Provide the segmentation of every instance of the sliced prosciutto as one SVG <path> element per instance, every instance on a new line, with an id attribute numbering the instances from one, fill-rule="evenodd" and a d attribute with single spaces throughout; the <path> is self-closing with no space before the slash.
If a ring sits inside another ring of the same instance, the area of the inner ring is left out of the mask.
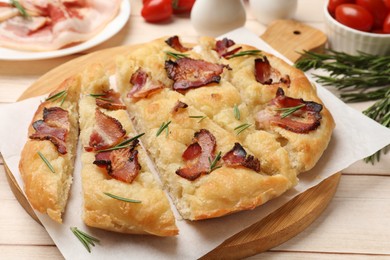
<path id="1" fill-rule="evenodd" d="M 173 36 L 169 38 L 165 41 L 170 47 L 171 47 L 177 51 L 181 52 L 185 52 L 190 50 L 193 48 L 188 48 L 183 46 L 180 41 L 178 36 Z"/>
<path id="2" fill-rule="evenodd" d="M 257 81 L 262 84 L 268 85 L 280 83 L 283 83 L 289 86 L 290 82 L 290 79 L 288 75 L 281 76 L 281 73 L 276 69 L 271 66 L 266 56 L 262 58 L 255 59 L 255 75 L 256 81 Z"/>
<path id="3" fill-rule="evenodd" d="M 42 140 L 48 140 L 52 142 L 56 146 L 57 150 L 60 154 L 67 154 L 66 143 L 66 138 L 69 130 L 69 126 L 68 111 L 62 109 L 58 107 L 52 107 L 50 108 L 44 108 L 43 113 L 43 119 L 35 121 L 32 125 L 35 131 L 36 132 L 29 136 L 31 139 Z"/>
<path id="4" fill-rule="evenodd" d="M 121 102 L 120 98 L 120 94 L 111 89 L 109 90 L 102 93 L 104 94 L 92 94 L 95 96 L 96 100 L 96 105 L 102 108 L 109 110 L 115 110 L 126 109 L 126 106 Z"/>
<path id="5" fill-rule="evenodd" d="M 215 156 L 216 142 L 215 138 L 209 131 L 205 129 L 201 129 L 200 131 L 195 133 L 192 143 L 187 148 L 182 154 L 182 158 L 185 163 L 184 167 L 177 170 L 176 174 L 188 180 L 192 181 L 205 174 L 208 174 L 210 169 L 210 163 L 214 160 Z"/>
<path id="6" fill-rule="evenodd" d="M 21 16 L 11 16 L 0 23 L 0 46 L 17 49 L 36 51 L 45 51 L 56 50 L 71 44 L 79 43 L 90 39 L 102 30 L 118 13 L 121 2 L 120 0 L 105 1 L 103 0 L 67 0 L 63 1 L 57 0 L 19 0 L 20 3 L 29 15 L 28 19 Z"/>
<path id="7" fill-rule="evenodd" d="M 100 167 L 106 168 L 108 174 L 112 177 L 123 182 L 130 183 L 136 178 L 140 171 L 141 167 L 138 161 L 138 151 L 134 149 L 138 144 L 138 140 L 134 140 L 131 145 L 127 148 L 125 148 L 109 151 L 98 153 L 95 156 L 95 160 L 93 163 Z"/>
<path id="8" fill-rule="evenodd" d="M 243 47 L 237 47 L 230 50 L 228 50 L 228 48 L 234 45 L 235 45 L 235 43 L 234 41 L 227 38 L 223 38 L 222 40 L 218 40 L 216 43 L 215 49 L 214 49 L 218 54 L 221 57 L 228 58 L 229 56 L 234 54 L 242 48 Z"/>
<path id="9" fill-rule="evenodd" d="M 121 124 L 118 120 L 105 114 L 98 109 L 96 109 L 95 112 L 96 121 L 96 125 L 90 136 L 89 147 L 84 147 L 88 151 L 97 151 L 109 148 L 117 144 L 122 140 L 126 133 Z"/>
<path id="10" fill-rule="evenodd" d="M 260 163 L 258 159 L 251 155 L 247 155 L 247 153 L 243 147 L 238 143 L 235 143 L 234 147 L 222 157 L 223 160 L 226 166 L 231 167 L 240 167 L 240 166 L 248 168 L 258 172 L 260 171 Z"/>
<path id="11" fill-rule="evenodd" d="M 182 58 L 175 61 L 169 60 L 165 61 L 165 68 L 167 72 L 168 77 L 174 81 L 173 89 L 178 91 L 201 87 L 209 84 L 210 83 L 219 83 L 221 78 L 222 73 L 224 68 L 228 68 L 228 65 L 216 64 L 212 63 L 202 60 L 197 60 L 189 58 Z"/>
<path id="12" fill-rule="evenodd" d="M 164 88 L 164 85 L 160 82 L 156 82 L 152 80 L 148 73 L 141 68 L 140 68 L 131 76 L 130 83 L 133 85 L 131 90 L 130 91 L 127 95 L 129 97 L 133 99 L 134 100 L 138 100 L 144 98 L 146 98 L 160 91 Z"/>
<path id="13" fill-rule="evenodd" d="M 305 101 L 302 99 L 298 99 L 285 96 L 284 92 L 282 88 L 278 88 L 275 98 L 271 100 L 267 107 L 256 115 L 257 127 L 261 129 L 268 129 L 272 126 L 278 126 L 290 131 L 301 134 L 305 134 L 316 129 L 320 126 L 320 121 L 322 117 L 320 113 L 322 109 L 322 105 L 312 101 Z M 288 113 L 289 110 L 295 112 Z"/>
<path id="14" fill-rule="evenodd" d="M 17 16 L 19 13 L 18 9 L 7 3 L 0 2 L 0 22 L 2 22 L 13 17 Z"/>

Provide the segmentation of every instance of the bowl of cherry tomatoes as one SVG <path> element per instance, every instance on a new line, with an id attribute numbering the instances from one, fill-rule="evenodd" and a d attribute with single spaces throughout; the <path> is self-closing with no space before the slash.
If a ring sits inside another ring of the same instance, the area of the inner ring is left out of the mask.
<path id="1" fill-rule="evenodd" d="M 345 52 L 351 54 L 357 54 L 360 52 L 377 55 L 390 55 L 390 0 L 329 0 L 324 9 L 325 17 L 325 21 L 328 38 L 329 48 L 338 51 Z"/>

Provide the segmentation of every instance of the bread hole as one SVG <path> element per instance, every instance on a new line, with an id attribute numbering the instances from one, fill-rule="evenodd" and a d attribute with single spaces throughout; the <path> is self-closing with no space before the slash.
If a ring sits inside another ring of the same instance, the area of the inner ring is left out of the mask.
<path id="1" fill-rule="evenodd" d="M 281 136 L 280 136 L 276 138 L 276 141 L 280 143 L 281 147 L 283 147 L 287 145 L 288 143 L 288 139 L 285 138 Z"/>
<path id="2" fill-rule="evenodd" d="M 302 34 L 301 33 L 299 30 L 295 30 L 294 29 L 293 34 L 298 35 Z"/>

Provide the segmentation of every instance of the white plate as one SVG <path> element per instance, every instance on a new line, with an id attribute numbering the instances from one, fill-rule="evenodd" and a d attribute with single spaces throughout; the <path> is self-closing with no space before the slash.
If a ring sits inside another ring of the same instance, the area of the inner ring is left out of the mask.
<path id="1" fill-rule="evenodd" d="M 89 40 L 87 41 L 71 47 L 53 51 L 41 52 L 21 51 L 5 48 L 0 48 L 0 60 L 36 60 L 52 58 L 64 56 L 82 51 L 88 49 L 97 45 L 105 41 L 110 38 L 118 32 L 126 23 L 129 18 L 130 14 L 130 5 L 129 0 L 122 0 L 122 1 L 119 13 L 101 32 Z"/>

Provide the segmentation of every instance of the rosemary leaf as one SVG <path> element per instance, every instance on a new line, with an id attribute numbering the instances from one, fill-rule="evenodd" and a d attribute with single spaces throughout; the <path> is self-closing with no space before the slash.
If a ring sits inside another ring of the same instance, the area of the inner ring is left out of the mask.
<path id="1" fill-rule="evenodd" d="M 109 102 L 111 102 L 111 103 L 115 101 L 113 100 L 108 98 L 104 98 L 102 97 L 106 95 L 104 94 L 89 94 L 89 96 L 94 97 L 92 98 L 98 99 Z"/>
<path id="2" fill-rule="evenodd" d="M 238 120 L 240 120 L 240 112 L 238 107 L 237 104 L 235 104 L 233 110 L 234 117 Z"/>
<path id="3" fill-rule="evenodd" d="M 139 200 L 130 199 L 121 197 L 107 192 L 102 192 L 106 195 L 114 199 L 126 202 L 133 203 L 141 203 L 141 201 Z"/>
<path id="4" fill-rule="evenodd" d="M 156 134 L 156 137 L 158 137 L 166 128 L 168 132 L 168 127 L 171 122 L 172 121 L 168 121 L 166 124 L 164 121 L 158 130 Z"/>
<path id="5" fill-rule="evenodd" d="M 251 126 L 251 124 L 245 123 L 241 125 L 240 125 L 233 129 L 236 131 L 236 135 L 238 135 L 245 130 Z"/>
<path id="6" fill-rule="evenodd" d="M 178 53 L 171 52 L 169 51 L 165 51 L 166 54 L 171 57 L 176 59 L 180 59 L 183 58 L 188 57 L 188 54 Z"/>
<path id="7" fill-rule="evenodd" d="M 46 98 L 46 101 L 50 101 L 53 102 L 60 99 L 62 100 L 61 103 L 63 103 L 63 101 L 66 97 L 67 96 L 67 92 L 68 91 L 65 90 L 61 91 L 50 97 Z"/>
<path id="8" fill-rule="evenodd" d="M 99 150 L 98 153 L 109 151 L 116 150 L 129 147 L 131 144 L 131 142 L 137 139 L 145 134 L 146 133 L 142 133 L 140 134 L 135 136 L 129 139 L 127 139 L 118 144 L 113 147 L 102 150 Z"/>
<path id="9" fill-rule="evenodd" d="M 95 98 L 100 97 L 107 95 L 103 93 L 99 93 L 93 94 L 92 93 L 88 95 Z"/>
<path id="10" fill-rule="evenodd" d="M 39 150 L 38 152 L 37 152 L 40 157 L 50 170 L 52 173 L 55 173 L 55 171 L 52 165 L 51 164 L 46 158 Z"/>
<path id="11" fill-rule="evenodd" d="M 208 116 L 189 116 L 189 118 L 196 118 L 201 119 L 197 122 L 199 123 L 200 122 Z"/>
<path id="12" fill-rule="evenodd" d="M 22 16 L 24 18 L 28 18 L 30 17 L 26 10 L 25 9 L 19 2 L 18 0 L 10 0 L 11 5 L 12 5 L 16 8 L 17 8 L 19 12 Z"/>
<path id="13" fill-rule="evenodd" d="M 279 108 L 276 110 L 281 111 L 283 111 L 281 115 L 281 118 L 284 118 L 292 114 L 298 110 L 305 106 L 305 104 L 302 104 L 292 107 Z"/>
<path id="14" fill-rule="evenodd" d="M 231 55 L 225 58 L 229 59 L 243 56 L 259 56 L 263 57 L 263 55 L 261 51 L 259 50 L 247 50 L 245 51 L 241 51 L 232 55 Z"/>
<path id="15" fill-rule="evenodd" d="M 74 235 L 78 238 L 81 243 L 82 243 L 89 253 L 91 252 L 91 250 L 90 245 L 95 246 L 95 243 L 99 243 L 100 241 L 100 240 L 80 230 L 76 227 L 70 227 L 70 229 Z"/>
<path id="16" fill-rule="evenodd" d="M 221 158 L 221 150 L 214 159 L 212 162 L 210 157 L 208 158 L 210 166 L 209 169 L 209 173 L 210 173 L 215 170 L 222 167 L 221 165 L 217 165 L 218 161 L 219 162 Z"/>

